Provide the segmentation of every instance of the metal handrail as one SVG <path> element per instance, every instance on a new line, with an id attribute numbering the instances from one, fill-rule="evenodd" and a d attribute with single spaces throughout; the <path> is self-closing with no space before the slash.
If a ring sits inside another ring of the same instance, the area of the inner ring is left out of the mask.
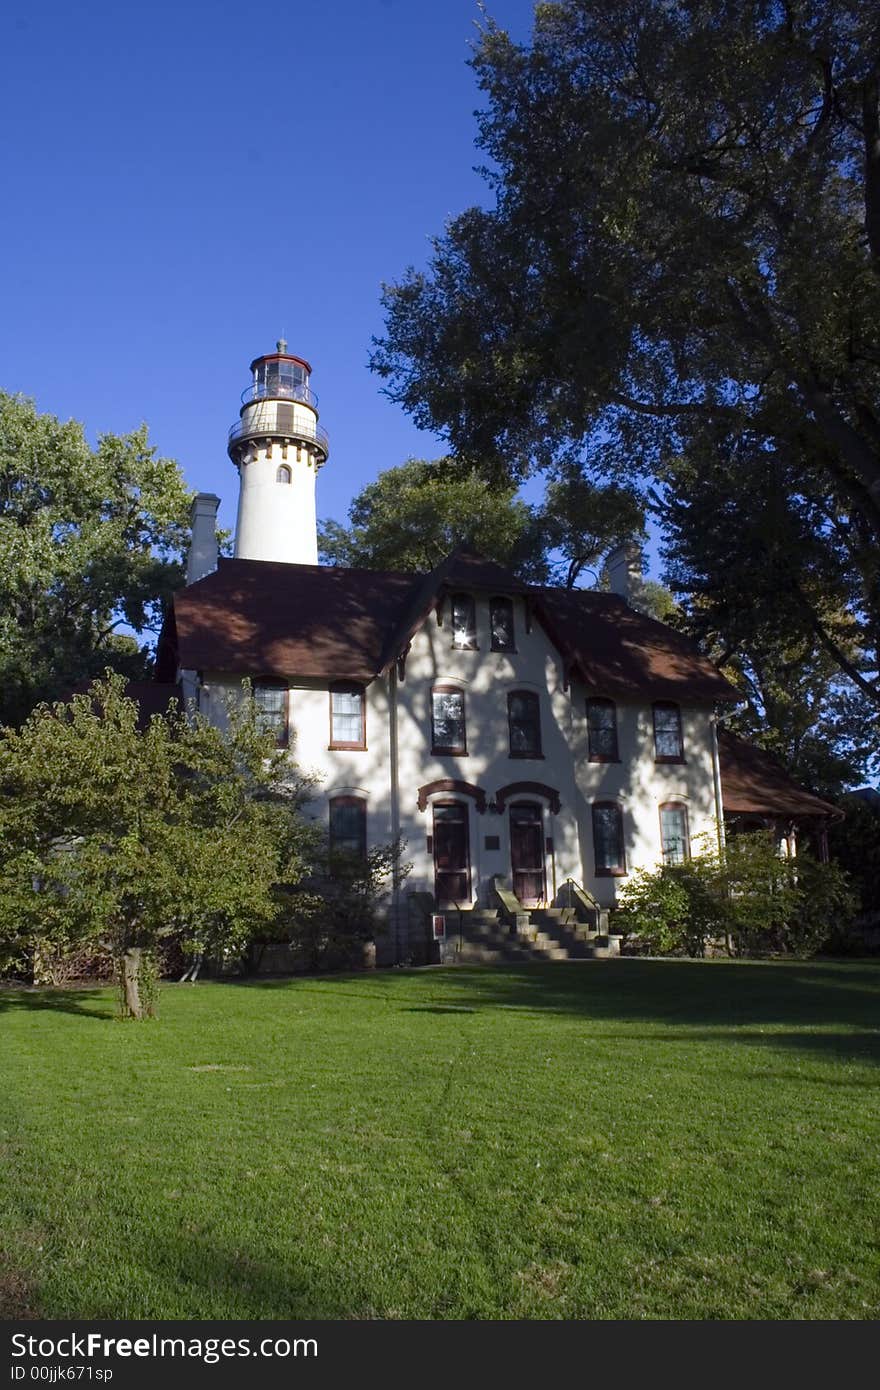
<path id="1" fill-rule="evenodd" d="M 309 426 L 303 423 L 293 422 L 289 428 L 279 429 L 276 423 L 260 419 L 249 421 L 242 417 L 230 427 L 227 444 L 231 445 L 241 439 L 282 436 L 312 442 L 318 445 L 325 455 L 329 455 L 329 439 L 326 431 L 319 425 Z"/>
<path id="2" fill-rule="evenodd" d="M 573 878 L 570 874 L 564 881 L 560 890 L 560 894 L 563 889 L 571 885 L 578 889 L 593 902 L 597 903 L 596 898 L 586 886 Z M 569 906 L 571 905 L 570 900 L 570 891 L 569 894 Z"/>
<path id="3" fill-rule="evenodd" d="M 299 383 L 286 383 L 279 380 L 270 388 L 266 383 L 254 383 L 243 391 L 241 395 L 241 400 L 244 405 L 260 400 L 280 399 L 285 400 L 294 400 L 311 406 L 316 407 L 318 402 L 318 396 L 309 386 Z"/>

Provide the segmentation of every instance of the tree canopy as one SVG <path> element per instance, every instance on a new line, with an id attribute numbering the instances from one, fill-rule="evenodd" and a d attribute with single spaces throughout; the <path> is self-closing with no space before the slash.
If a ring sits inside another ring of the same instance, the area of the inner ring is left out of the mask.
<path id="1" fill-rule="evenodd" d="M 464 545 L 507 567 L 529 582 L 575 586 L 587 570 L 594 582 L 604 554 L 617 543 L 644 534 L 644 507 L 632 488 L 615 484 L 599 485 L 574 466 L 550 481 L 540 504 L 530 504 L 520 497 L 515 483 L 489 486 L 478 468 L 461 469 L 453 458 L 430 461 L 410 459 L 405 464 L 385 470 L 356 496 L 349 509 L 349 527 L 328 520 L 319 530 L 320 555 L 329 563 L 375 569 L 430 571 L 457 546 Z M 646 586 L 646 594 L 654 604 L 659 586 Z"/>
<path id="2" fill-rule="evenodd" d="M 502 563 L 524 568 L 542 580 L 546 573 L 540 541 L 535 532 L 533 510 L 517 496 L 516 484 L 489 491 L 478 470 L 458 471 L 451 459 L 432 461 L 413 459 L 382 472 L 355 497 L 349 509 L 349 527 L 328 520 L 319 528 L 319 546 L 322 557 L 329 563 L 374 569 L 430 571 L 459 545 L 464 544 Z"/>
<path id="3" fill-rule="evenodd" d="M 814 659 L 822 652 L 871 710 L 880 711 L 880 348 L 880 11 L 868 0 L 683 0 L 563 0 L 537 6 L 533 41 L 521 46 L 489 20 L 482 30 L 472 63 L 487 104 L 478 121 L 493 206 L 462 212 L 434 242 L 431 263 L 385 289 L 386 330 L 375 346 L 373 367 L 420 426 L 445 433 L 456 456 L 503 480 L 580 461 L 593 475 L 651 486 L 660 518 L 677 505 L 666 554 L 679 592 L 700 591 L 700 617 L 732 652 L 744 653 L 775 625 Z M 741 622 L 727 624 L 733 585 L 724 554 L 737 553 Z M 773 500 L 761 526 L 752 502 Z"/>
<path id="4" fill-rule="evenodd" d="M 13 968 L 35 949 L 94 944 L 124 966 L 128 1012 L 140 1015 L 139 971 L 144 955 L 172 934 L 192 953 L 233 951 L 279 916 L 281 898 L 306 874 L 318 842 L 317 830 L 297 813 L 309 786 L 289 759 L 259 727 L 251 700 L 229 711 L 229 727 L 222 731 L 197 715 L 188 719 L 180 712 L 155 717 L 141 730 L 137 703 L 126 697 L 124 678 L 109 674 L 71 701 L 39 706 L 19 729 L 0 730 L 0 965 Z"/>
<path id="5" fill-rule="evenodd" d="M 103 435 L 92 450 L 80 424 L 37 412 L 33 402 L 0 392 L 0 724 L 20 722 L 39 700 L 56 698 L 110 665 L 134 679 L 144 675 L 150 664 L 149 635 L 160 627 L 163 601 L 183 580 L 181 560 L 188 541 L 188 508 L 190 495 L 176 462 L 156 456 L 143 427 L 126 436 Z"/>

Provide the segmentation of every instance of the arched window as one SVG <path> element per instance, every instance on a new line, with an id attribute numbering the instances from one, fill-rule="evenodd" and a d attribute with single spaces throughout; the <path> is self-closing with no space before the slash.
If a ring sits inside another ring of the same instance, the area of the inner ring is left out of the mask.
<path id="1" fill-rule="evenodd" d="M 619 761 L 616 709 L 615 701 L 605 698 L 594 698 L 587 701 L 587 709 L 589 761 L 605 763 Z"/>
<path id="2" fill-rule="evenodd" d="M 461 593 L 454 593 L 451 600 L 452 622 L 452 644 L 454 648 L 465 649 L 477 649 L 475 601 L 472 595 Z"/>
<path id="3" fill-rule="evenodd" d="M 592 804 L 592 819 L 596 876 L 622 876 L 626 874 L 625 852 L 622 809 L 617 802 L 605 801 L 597 801 Z"/>
<path id="4" fill-rule="evenodd" d="M 467 747 L 464 693 L 456 687 L 449 685 L 439 685 L 434 687 L 431 693 L 432 743 L 432 753 L 467 755 Z"/>
<path id="5" fill-rule="evenodd" d="M 292 472 L 290 466 L 283 464 L 276 469 L 276 481 L 283 484 L 290 484 L 292 481 Z"/>
<path id="6" fill-rule="evenodd" d="M 540 704 L 538 694 L 528 691 L 513 691 L 508 696 L 509 752 L 511 758 L 539 758 L 543 756 L 542 751 L 540 719 Z"/>
<path id="7" fill-rule="evenodd" d="M 655 702 L 653 706 L 655 761 L 659 763 L 684 763 L 680 707 L 675 702 Z"/>
<path id="8" fill-rule="evenodd" d="M 329 835 L 331 851 L 347 854 L 365 860 L 367 851 L 366 826 L 366 802 L 363 798 L 349 795 L 331 798 L 329 805 Z"/>
<path id="9" fill-rule="evenodd" d="M 664 864 L 679 864 L 685 862 L 690 856 L 687 807 L 681 802 L 665 802 L 659 807 L 662 860 Z"/>
<path id="10" fill-rule="evenodd" d="M 498 595 L 490 600 L 490 618 L 491 650 L 496 651 L 511 652 L 515 650 L 514 615 L 512 599 Z"/>
<path id="11" fill-rule="evenodd" d="M 364 687 L 356 683 L 333 683 L 330 689 L 330 748 L 335 749 L 366 750 L 366 704 Z"/>

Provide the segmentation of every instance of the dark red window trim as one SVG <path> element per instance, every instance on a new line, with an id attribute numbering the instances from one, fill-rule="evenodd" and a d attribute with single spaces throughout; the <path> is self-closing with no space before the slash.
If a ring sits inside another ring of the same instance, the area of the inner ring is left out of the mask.
<path id="1" fill-rule="evenodd" d="M 588 761 L 595 763 L 611 763 L 620 761 L 616 702 L 605 697 L 588 698 L 586 710 L 588 737 Z M 613 754 L 606 754 L 594 751 L 593 747 L 592 726 L 590 717 L 591 711 L 594 707 L 610 708 L 613 715 L 613 739 L 614 747 Z"/>
<path id="2" fill-rule="evenodd" d="M 355 682 L 334 682 L 329 688 L 329 750 L 365 751 L 367 747 L 366 720 L 366 691 L 364 686 Z M 359 694 L 361 698 L 361 737 L 360 742 L 343 741 L 335 741 L 333 737 L 333 693 Z"/>
<path id="3" fill-rule="evenodd" d="M 487 808 L 487 800 L 485 791 L 481 788 L 463 781 L 452 779 L 438 779 L 419 788 L 417 795 L 418 810 L 423 812 L 427 809 L 429 796 L 442 792 L 453 792 L 459 795 L 465 795 L 474 799 L 478 813 L 483 814 Z"/>
<path id="4" fill-rule="evenodd" d="M 591 811 L 595 872 L 596 877 L 622 877 L 627 875 L 622 806 L 616 801 L 605 800 L 592 802 Z M 611 809 L 616 813 L 618 861 L 616 865 L 600 866 L 597 853 L 598 838 L 596 832 L 596 811 Z"/>
<path id="5" fill-rule="evenodd" d="M 517 652 L 515 631 L 515 612 L 513 600 L 503 595 L 497 595 L 490 598 L 489 605 L 490 637 L 490 647 L 492 651 L 514 654 Z M 493 615 L 495 605 L 503 605 L 508 609 L 510 617 L 510 630 L 511 642 L 509 646 L 502 646 L 496 642 L 494 634 L 495 625 Z"/>
<path id="6" fill-rule="evenodd" d="M 680 707 L 676 702 L 666 701 L 656 701 L 652 707 L 654 738 L 655 762 L 663 764 L 685 764 L 681 712 Z M 674 711 L 676 715 L 679 752 L 675 755 L 661 754 L 657 753 L 657 710 Z"/>
<path id="7" fill-rule="evenodd" d="M 460 650 L 478 650 L 476 622 L 476 602 L 473 595 L 460 591 L 454 591 L 450 597 L 450 622 L 453 649 Z M 468 606 L 473 627 L 469 628 L 466 641 L 457 641 L 455 633 L 455 607 L 457 601 L 464 601 Z"/>
<path id="8" fill-rule="evenodd" d="M 515 690 L 509 692 L 507 697 L 508 713 L 509 757 L 513 759 L 543 759 L 540 697 L 536 692 L 527 690 Z M 512 738 L 513 721 L 511 716 L 512 712 L 512 701 L 517 698 L 526 697 L 532 704 L 535 714 L 535 723 L 537 731 L 537 751 L 514 750 Z"/>
<path id="9" fill-rule="evenodd" d="M 456 685 L 440 683 L 431 687 L 431 724 L 432 754 L 467 756 L 467 726 L 465 693 Z M 434 719 L 434 694 L 453 694 L 459 696 L 461 701 L 461 723 L 463 739 L 460 745 L 445 745 L 437 743 Z"/>

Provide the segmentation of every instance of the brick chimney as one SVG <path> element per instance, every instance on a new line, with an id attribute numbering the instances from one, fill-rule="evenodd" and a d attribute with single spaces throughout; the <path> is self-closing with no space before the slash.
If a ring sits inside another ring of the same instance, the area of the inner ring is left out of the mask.
<path id="1" fill-rule="evenodd" d="M 204 577 L 217 568 L 218 556 L 218 544 L 216 530 L 216 517 L 220 499 L 214 494 L 198 493 L 193 500 L 190 513 L 192 536 L 187 558 L 186 581 L 189 585 Z"/>
<path id="2" fill-rule="evenodd" d="M 606 558 L 605 565 L 611 591 L 631 604 L 638 594 L 642 579 L 642 568 L 643 562 L 641 546 L 635 540 L 628 540 L 611 551 Z"/>

